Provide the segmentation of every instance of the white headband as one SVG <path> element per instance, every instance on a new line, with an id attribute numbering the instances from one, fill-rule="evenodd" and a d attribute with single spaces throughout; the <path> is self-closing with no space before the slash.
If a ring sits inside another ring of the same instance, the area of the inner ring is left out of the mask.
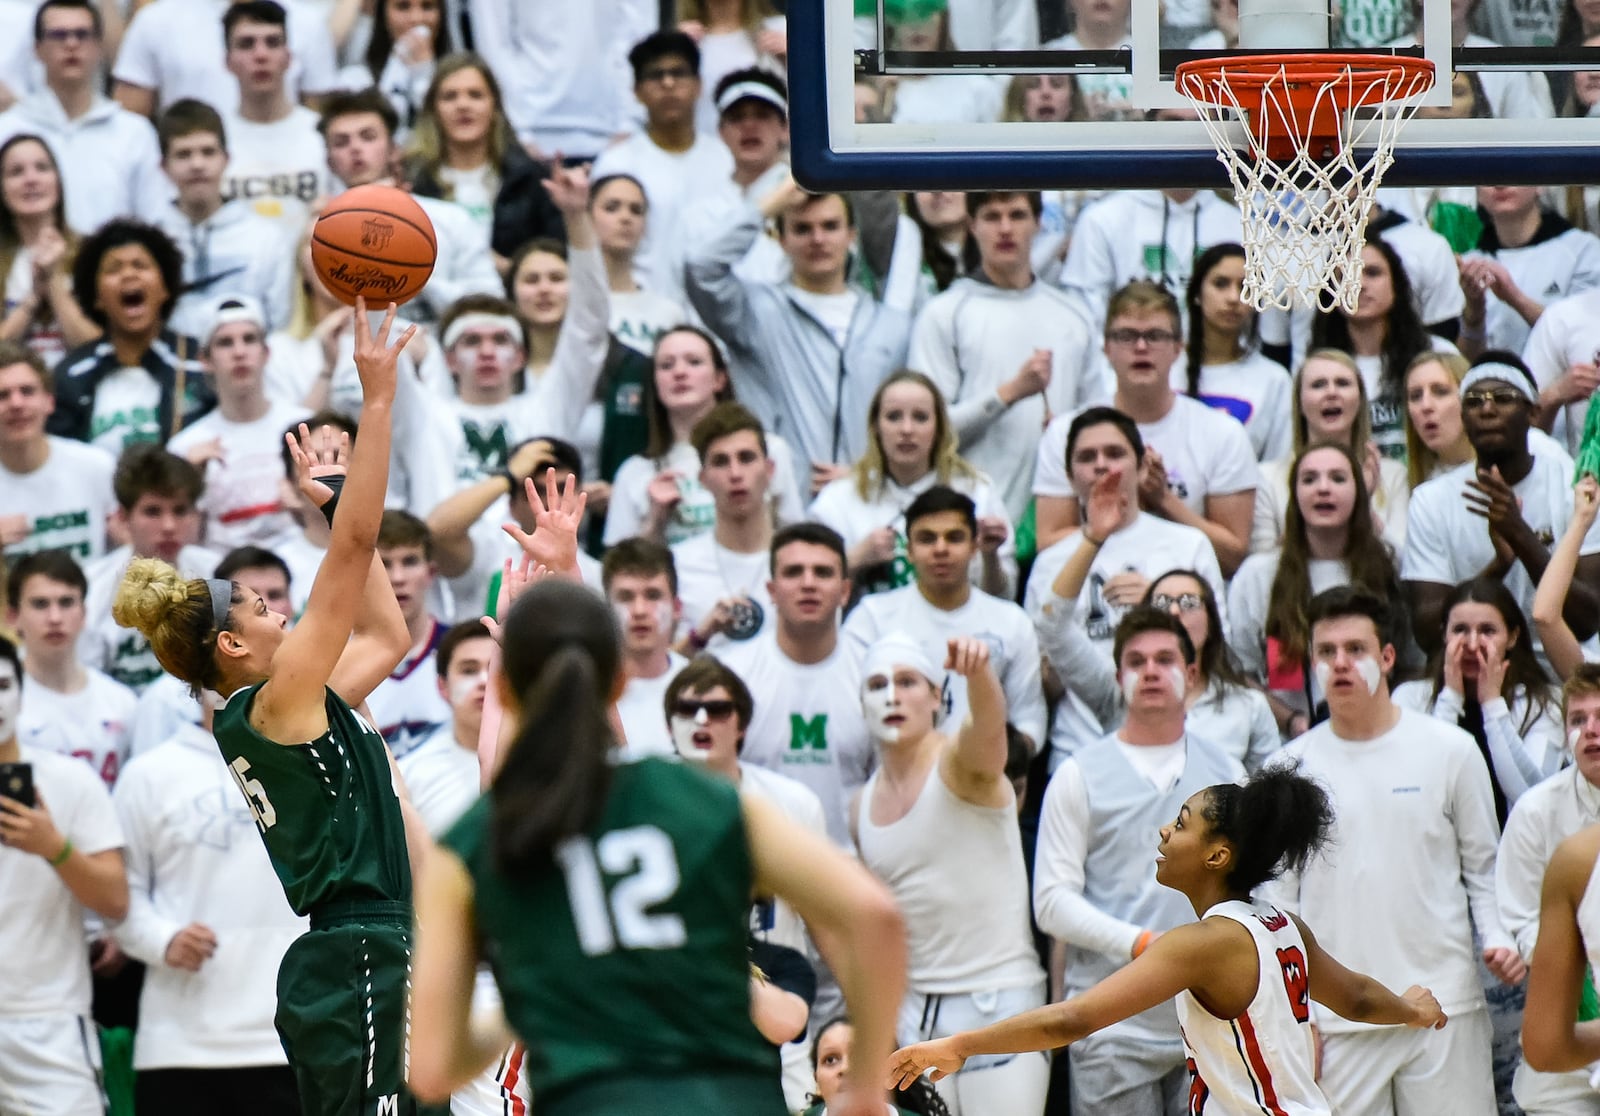
<path id="1" fill-rule="evenodd" d="M 879 675 L 890 677 L 897 667 L 908 667 L 923 675 L 936 687 L 942 686 L 945 680 L 945 673 L 929 656 L 921 644 L 904 635 L 893 634 L 881 638 L 869 648 L 863 665 L 861 677 L 864 679 Z"/>
<path id="2" fill-rule="evenodd" d="M 463 333 L 470 329 L 483 328 L 506 331 L 519 348 L 523 347 L 523 335 L 521 323 L 514 318 L 506 315 L 483 312 L 470 312 L 461 315 L 454 319 L 444 334 L 442 343 L 445 350 L 450 350 L 459 339 Z"/>
<path id="3" fill-rule="evenodd" d="M 1471 387 L 1484 380 L 1499 380 L 1521 393 L 1530 403 L 1538 404 L 1538 400 L 1526 375 L 1516 367 L 1502 363 L 1490 362 L 1472 367 L 1463 378 L 1458 392 L 1464 396 Z"/>
<path id="4" fill-rule="evenodd" d="M 264 332 L 266 327 L 264 315 L 259 304 L 254 299 L 238 296 L 227 296 L 214 311 L 210 320 L 206 335 L 207 344 L 217 331 L 225 325 L 241 322 L 252 324 Z"/>
<path id="5" fill-rule="evenodd" d="M 774 107 L 787 118 L 787 103 L 784 97 L 768 85 L 755 81 L 743 81 L 728 87 L 717 100 L 718 114 L 727 112 L 738 101 L 746 99 L 757 99 Z"/>

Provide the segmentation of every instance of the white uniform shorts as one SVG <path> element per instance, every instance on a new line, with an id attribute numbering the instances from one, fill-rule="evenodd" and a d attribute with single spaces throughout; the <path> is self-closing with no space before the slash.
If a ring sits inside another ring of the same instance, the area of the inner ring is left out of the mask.
<path id="1" fill-rule="evenodd" d="M 1041 1052 L 1024 1054 L 986 1055 L 969 1058 L 962 1071 L 937 1083 L 935 1087 L 954 1116 L 1041 1116 L 1049 1085 L 1049 1056 Z M 910 992 L 902 1002 L 896 1034 L 901 1045 L 945 1037 L 984 1026 L 1045 1004 L 1046 984 L 1042 981 L 1034 985 L 972 993 L 933 995 Z"/>
<path id="2" fill-rule="evenodd" d="M 0 1116 L 104 1116 L 105 1102 L 100 1083 L 100 1052 L 94 1021 L 85 1016 L 64 1014 L 32 1017 L 0 1016 Z"/>
<path id="3" fill-rule="evenodd" d="M 1323 1035 L 1322 1072 L 1318 1082 L 1336 1113 L 1346 1116 L 1497 1116 L 1498 1109 L 1491 1066 L 1492 1025 L 1486 1008 L 1452 1015 L 1443 1031 L 1395 1027 Z"/>

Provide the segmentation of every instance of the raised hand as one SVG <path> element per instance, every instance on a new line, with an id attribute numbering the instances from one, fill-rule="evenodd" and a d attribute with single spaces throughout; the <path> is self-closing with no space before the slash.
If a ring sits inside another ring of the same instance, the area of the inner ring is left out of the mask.
<path id="1" fill-rule="evenodd" d="M 391 301 L 375 335 L 371 330 L 364 298 L 358 296 L 355 307 L 355 335 L 354 358 L 363 391 L 363 407 L 376 402 L 392 403 L 396 389 L 398 360 L 400 354 L 416 334 L 417 326 L 413 323 L 391 344 L 390 333 L 397 314 L 397 305 Z"/>
<path id="2" fill-rule="evenodd" d="M 1446 636 L 1443 661 L 1443 687 L 1454 692 L 1466 698 L 1463 667 L 1466 655 L 1465 637 L 1458 633 Z"/>
<path id="3" fill-rule="evenodd" d="M 990 656 L 989 645 L 983 640 L 971 637 L 959 637 L 947 641 L 947 654 L 944 668 L 966 678 L 978 674 L 988 667 Z"/>
<path id="4" fill-rule="evenodd" d="M 63 849 L 66 839 L 58 830 L 42 795 L 36 788 L 34 807 L 29 807 L 14 799 L 0 796 L 0 844 L 48 860 L 58 857 Z"/>
<path id="5" fill-rule="evenodd" d="M 1102 544 L 1119 527 L 1128 510 L 1128 501 L 1121 488 L 1123 472 L 1113 469 L 1097 479 L 1091 487 L 1084 512 L 1085 516 L 1084 528 L 1092 539 Z"/>
<path id="6" fill-rule="evenodd" d="M 1573 523 L 1581 524 L 1584 531 L 1595 522 L 1597 512 L 1600 508 L 1600 481 L 1595 476 L 1586 474 L 1575 486 L 1574 493 Z"/>
<path id="7" fill-rule="evenodd" d="M 1154 512 L 1160 509 L 1169 491 L 1169 479 L 1160 455 L 1153 448 L 1147 448 L 1139 479 L 1139 498 L 1142 509 Z"/>
<path id="8" fill-rule="evenodd" d="M 889 1083 L 891 1088 L 907 1088 L 925 1071 L 931 1071 L 930 1079 L 935 1082 L 960 1071 L 964 1065 L 965 1058 L 955 1053 L 951 1038 L 947 1038 L 916 1044 L 896 1050 L 890 1059 Z"/>
<path id="9" fill-rule="evenodd" d="M 977 542 L 980 552 L 993 554 L 997 552 L 1006 540 L 1008 533 L 1006 520 L 998 516 L 985 516 L 977 518 L 978 529 Z"/>
<path id="10" fill-rule="evenodd" d="M 527 499 L 535 517 L 535 530 L 530 534 L 512 522 L 503 526 L 506 533 L 516 540 L 526 554 L 555 574 L 575 579 L 580 577 L 577 561 L 577 537 L 588 498 L 581 490 L 574 475 L 567 474 L 558 494 L 554 469 L 545 473 L 546 496 L 542 498 L 531 476 L 524 481 Z"/>
<path id="11" fill-rule="evenodd" d="M 482 621 L 495 641 L 500 643 L 503 629 L 497 618 L 504 619 L 515 602 L 532 584 L 550 575 L 550 570 L 542 564 L 535 563 L 526 551 L 519 562 L 515 563 L 509 558 L 505 559 L 501 571 L 501 579 L 496 600 L 495 617 L 483 616 Z"/>
<path id="12" fill-rule="evenodd" d="M 333 488 L 322 482 L 322 478 L 347 476 L 350 441 L 348 433 L 330 426 L 320 427 L 314 435 L 303 421 L 298 426 L 298 437 L 295 432 L 285 433 L 285 439 L 295 470 L 295 487 L 319 509 L 335 496 Z"/>
<path id="13" fill-rule="evenodd" d="M 569 167 L 562 165 L 563 157 L 558 151 L 553 162 L 550 177 L 542 181 L 551 200 L 564 215 L 586 213 L 589 201 L 589 168 L 582 164 Z"/>
<path id="14" fill-rule="evenodd" d="M 1469 478 L 1463 496 L 1467 510 L 1486 519 L 1490 529 L 1509 541 L 1511 535 L 1520 530 L 1527 530 L 1522 517 L 1520 500 L 1514 490 L 1501 476 L 1496 465 L 1488 469 L 1479 468 L 1474 478 Z"/>

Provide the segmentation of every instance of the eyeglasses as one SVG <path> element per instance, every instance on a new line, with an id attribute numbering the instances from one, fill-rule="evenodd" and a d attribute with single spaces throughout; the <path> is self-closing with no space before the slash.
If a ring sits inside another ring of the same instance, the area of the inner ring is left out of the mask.
<path id="1" fill-rule="evenodd" d="M 62 44 L 70 42 L 83 43 L 98 37 L 92 28 L 52 28 L 43 31 L 41 37 L 45 41 L 57 44 Z"/>
<path id="2" fill-rule="evenodd" d="M 1526 396 L 1514 389 L 1501 389 L 1490 391 L 1470 391 L 1463 394 L 1462 405 L 1465 409 L 1480 410 L 1492 402 L 1497 409 L 1504 409 L 1513 407 L 1519 403 L 1526 402 Z"/>
<path id="3" fill-rule="evenodd" d="M 1164 611 L 1170 611 L 1173 605 L 1177 606 L 1180 612 L 1194 612 L 1204 608 L 1204 602 L 1201 596 L 1191 593 L 1186 593 L 1175 596 L 1164 594 L 1157 594 L 1152 597 L 1150 603 L 1154 608 Z"/>
<path id="4" fill-rule="evenodd" d="M 640 78 L 641 82 L 656 83 L 662 83 L 670 80 L 675 82 L 692 80 L 698 76 L 695 71 L 685 66 L 663 66 L 649 68 L 641 71 Z"/>
<path id="5" fill-rule="evenodd" d="M 730 700 L 710 700 L 700 701 L 689 699 L 679 699 L 673 706 L 674 716 L 694 720 L 698 719 L 699 714 L 703 711 L 709 721 L 723 721 L 733 716 L 735 712 L 735 703 Z"/>
<path id="6" fill-rule="evenodd" d="M 1107 331 L 1107 340 L 1115 344 L 1132 347 L 1142 342 L 1152 347 L 1178 342 L 1178 334 L 1168 330 L 1153 329 L 1144 331 L 1128 328 L 1121 328 Z"/>

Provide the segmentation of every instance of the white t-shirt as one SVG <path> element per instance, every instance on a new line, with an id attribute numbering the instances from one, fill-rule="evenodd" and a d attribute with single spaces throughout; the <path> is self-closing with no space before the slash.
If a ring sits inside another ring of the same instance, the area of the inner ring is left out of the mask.
<path id="1" fill-rule="evenodd" d="M 1466 510 L 1467 481 L 1476 477 L 1476 464 L 1470 462 L 1418 487 L 1413 493 L 1408 514 L 1408 528 L 1400 571 L 1402 579 L 1453 586 L 1478 574 L 1495 558 L 1485 519 Z M 1536 453 L 1530 473 L 1512 488 L 1520 501 L 1523 519 L 1548 548 L 1563 536 L 1573 513 L 1573 462 L 1568 458 Z M 1527 617 L 1531 615 L 1535 584 L 1519 560 L 1502 579 Z M 1580 552 L 1584 556 L 1600 553 L 1600 522 L 1587 533 Z M 1534 648 L 1542 655 L 1542 642 L 1533 634 Z"/>
<path id="2" fill-rule="evenodd" d="M 231 110 L 224 115 L 229 161 L 222 184 L 224 200 L 244 199 L 258 216 L 275 221 L 287 239 L 297 240 L 307 221 L 311 204 L 318 198 L 336 192 L 327 169 L 326 145 L 317 129 L 319 117 L 313 110 L 296 104 L 284 119 L 267 124 L 247 121 Z"/>
<path id="3" fill-rule="evenodd" d="M 626 737 L 620 752 L 622 759 L 631 760 L 652 756 L 671 756 L 676 754 L 664 707 L 665 693 L 672 680 L 688 663 L 687 659 L 669 650 L 667 668 L 658 676 L 651 678 L 630 676 L 616 707 Z"/>
<path id="4" fill-rule="evenodd" d="M 1540 388 L 1546 389 L 1563 376 L 1573 364 L 1600 364 L 1600 291 L 1583 291 L 1549 305 L 1529 333 L 1522 355 Z M 1564 406 L 1557 412 L 1552 432 L 1573 455 L 1579 451 L 1590 401 L 1584 399 Z"/>
<path id="5" fill-rule="evenodd" d="M 395 761 L 413 805 L 430 835 L 437 836 L 448 830 L 481 794 L 481 773 L 477 751 L 464 748 L 455 740 L 452 722 L 448 720 L 436 728 L 405 755 L 396 757 Z"/>
<path id="6" fill-rule="evenodd" d="M 843 847 L 851 847 L 847 813 L 850 796 L 865 783 L 877 761 L 861 708 L 861 676 L 858 653 L 847 639 L 839 639 L 833 653 L 816 664 L 800 664 L 785 656 L 771 634 L 728 649 L 719 657 L 743 680 L 756 699 L 740 757 L 742 767 L 766 768 L 808 787 L 821 804 L 830 837 Z"/>
<path id="7" fill-rule="evenodd" d="M 790 283 L 785 289 L 790 298 L 813 316 L 828 332 L 838 346 L 844 349 L 849 333 L 849 328 L 861 295 L 859 291 L 851 289 L 831 294 L 817 294 Z"/>
<path id="8" fill-rule="evenodd" d="M 372 722 L 385 740 L 396 759 L 407 754 L 440 726 L 451 721 L 450 705 L 439 692 L 436 653 L 438 645 L 447 628 L 435 619 L 427 636 L 418 647 L 412 648 L 389 676 L 372 691 L 367 700 Z"/>
<path id="9" fill-rule="evenodd" d="M 1244 426 L 1258 461 L 1269 461 L 1290 455 L 1292 448 L 1291 396 L 1293 379 L 1283 366 L 1253 351 L 1235 362 L 1202 365 L 1199 388 L 1199 400 L 1234 418 Z M 1171 385 L 1179 394 L 1187 391 L 1187 362 L 1180 357 L 1171 370 Z"/>
<path id="10" fill-rule="evenodd" d="M 112 486 L 116 458 L 102 448 L 47 434 L 49 449 L 45 463 L 29 474 L 12 473 L 0 462 L 0 517 L 23 514 L 31 520 L 27 537 L 5 549 L 5 556 L 14 562 L 21 555 L 49 549 L 65 549 L 81 564 L 106 553 L 106 523 L 117 508 Z"/>
<path id="11" fill-rule="evenodd" d="M 18 739 L 30 750 L 47 750 L 85 761 L 111 790 L 129 754 L 131 728 L 138 699 L 132 690 L 90 667 L 84 688 L 68 694 L 51 689 L 29 676 L 22 687 L 22 707 L 18 722 Z"/>
<path id="12" fill-rule="evenodd" d="M 159 419 L 161 387 L 154 377 L 141 366 L 125 366 L 104 377 L 93 394 L 89 442 L 118 457 L 128 445 L 138 443 L 160 443 L 163 435 Z"/>
<path id="13" fill-rule="evenodd" d="M 1563 231 L 1520 247 L 1499 247 L 1489 256 L 1506 268 L 1516 286 L 1527 296 L 1547 309 L 1573 294 L 1600 286 L 1600 238 L 1589 232 L 1566 226 Z M 1484 291 L 1486 348 L 1522 352 L 1532 328 L 1519 312 L 1498 298 L 1491 289 Z M 1561 228 L 1566 224 L 1547 213 L 1539 232 Z M 1474 251 L 1465 258 L 1484 257 L 1485 253 Z"/>
<path id="14" fill-rule="evenodd" d="M 450 188 L 450 200 L 462 207 L 475 222 L 482 227 L 486 235 L 492 234 L 495 201 L 499 190 L 499 178 L 487 162 L 477 167 L 465 170 L 441 165 L 438 171 L 441 185 Z"/>
<path id="15" fill-rule="evenodd" d="M 84 930 L 85 909 L 44 858 L 0 844 L 0 894 L 6 897 L 7 916 L 0 919 L 0 1017 L 89 1015 L 91 1004 L 91 984 Z M 19 761 L 32 765 L 36 790 L 49 806 L 54 825 L 85 856 L 123 847 L 123 837 L 111 799 L 102 781 L 85 763 L 51 752 L 23 747 Z"/>
<path id="16" fill-rule="evenodd" d="M 653 356 L 655 342 L 661 333 L 689 320 L 689 313 L 680 302 L 648 290 L 642 289 L 630 292 L 610 291 L 610 332 L 620 342 L 647 357 Z"/>
<path id="17" fill-rule="evenodd" d="M 774 607 L 767 588 L 769 573 L 769 554 L 766 548 L 747 554 L 734 552 L 718 545 L 711 530 L 671 547 L 677 573 L 684 626 L 688 628 L 699 624 L 721 599 L 731 597 L 744 598 L 748 602 L 737 609 L 736 622 L 731 628 L 712 637 L 706 648 L 714 654 L 720 654 L 728 645 L 754 639 L 771 626 Z"/>
<path id="18" fill-rule="evenodd" d="M 607 547 L 639 533 L 649 515 L 648 485 L 659 472 L 671 470 L 677 472 L 680 500 L 665 528 L 666 542 L 670 546 L 710 530 L 715 520 L 714 496 L 699 482 L 700 458 L 690 443 L 675 443 L 661 462 L 639 455 L 630 456 L 619 467 L 613 480 L 611 502 L 608 508 L 604 540 Z M 765 436 L 773 471 L 766 498 L 779 526 L 806 518 L 796 480 L 796 469 L 791 449 L 780 436 L 769 433 Z"/>
<path id="19" fill-rule="evenodd" d="M 1206 496 L 1254 491 L 1257 483 L 1258 464 L 1243 426 L 1231 416 L 1184 395 L 1175 395 L 1173 405 L 1164 417 L 1153 422 L 1137 424 L 1144 444 L 1160 453 L 1168 476 L 1170 489 L 1192 512 L 1204 516 Z M 1052 419 L 1038 445 L 1033 486 L 1034 495 L 1069 498 L 1076 496 L 1069 482 L 1065 459 L 1068 431 L 1077 411 Z"/>
<path id="20" fill-rule="evenodd" d="M 265 545 L 295 525 L 281 501 L 283 435 L 291 424 L 309 416 L 303 407 L 273 402 L 263 416 L 250 422 L 232 422 L 215 409 L 168 440 L 168 451 L 185 457 L 193 447 L 220 438 L 224 456 L 208 461 L 205 467 L 205 488 L 198 505 L 205 517 L 203 533 L 208 546 L 223 552 L 245 545 Z"/>
<path id="21" fill-rule="evenodd" d="M 129 23 L 116 56 L 113 78 L 155 92 L 161 109 L 186 96 L 199 99 L 222 111 L 231 111 L 240 101 L 238 82 L 226 68 L 222 21 L 229 0 L 162 0 L 137 11 Z M 330 92 L 337 88 L 337 69 L 325 15 L 300 0 L 282 0 L 288 14 L 287 29 L 291 62 L 284 81 L 289 98 Z"/>
<path id="22" fill-rule="evenodd" d="M 1354 359 L 1363 380 L 1368 396 L 1373 441 L 1384 455 L 1404 461 L 1406 454 L 1404 426 L 1406 409 L 1403 394 L 1388 398 L 1383 394 L 1384 359 L 1382 355 L 1355 355 Z M 1433 352 L 1456 353 L 1455 345 L 1430 332 L 1427 337 Z M 1395 374 L 1404 374 L 1402 369 Z"/>

